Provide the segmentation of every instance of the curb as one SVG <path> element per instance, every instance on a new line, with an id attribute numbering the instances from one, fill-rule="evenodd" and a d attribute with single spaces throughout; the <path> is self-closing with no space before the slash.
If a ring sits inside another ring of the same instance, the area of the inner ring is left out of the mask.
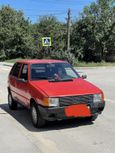
<path id="1" fill-rule="evenodd" d="M 14 65 L 3 64 L 5 66 L 12 67 Z"/>
<path id="2" fill-rule="evenodd" d="M 13 63 L 1 62 L 0 61 L 0 65 L 5 66 L 7 66 L 12 67 L 13 65 Z"/>

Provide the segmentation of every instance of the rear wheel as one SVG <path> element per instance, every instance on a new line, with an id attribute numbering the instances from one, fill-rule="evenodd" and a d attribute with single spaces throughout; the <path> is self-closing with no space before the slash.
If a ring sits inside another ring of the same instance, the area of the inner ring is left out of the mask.
<path id="1" fill-rule="evenodd" d="M 45 125 L 45 121 L 41 115 L 39 111 L 38 107 L 36 103 L 33 103 L 31 106 L 31 116 L 32 122 L 34 126 L 34 127 L 39 128 L 44 126 Z"/>
<path id="2" fill-rule="evenodd" d="M 11 93 L 8 93 L 8 104 L 10 109 L 12 110 L 16 110 L 17 108 L 17 104 L 13 99 Z"/>

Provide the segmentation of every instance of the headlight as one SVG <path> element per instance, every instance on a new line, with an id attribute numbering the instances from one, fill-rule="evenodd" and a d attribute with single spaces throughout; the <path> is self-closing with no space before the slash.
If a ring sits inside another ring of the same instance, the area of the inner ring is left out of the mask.
<path id="1" fill-rule="evenodd" d="M 102 102 L 102 94 L 94 94 L 93 97 L 93 101 L 94 103 L 101 102 Z"/>
<path id="2" fill-rule="evenodd" d="M 49 98 L 49 106 L 59 106 L 59 98 Z"/>
<path id="3" fill-rule="evenodd" d="M 54 107 L 59 106 L 59 98 L 45 98 L 44 101 L 45 106 L 56 106 Z"/>

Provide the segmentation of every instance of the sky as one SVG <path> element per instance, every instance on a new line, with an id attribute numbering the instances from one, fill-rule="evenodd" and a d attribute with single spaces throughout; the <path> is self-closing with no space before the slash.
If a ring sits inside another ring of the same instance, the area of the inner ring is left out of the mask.
<path id="1" fill-rule="evenodd" d="M 72 19 L 76 19 L 78 17 L 79 13 L 83 11 L 84 6 L 90 5 L 90 3 L 96 1 L 94 0 L 0 0 L 0 6 L 5 5 L 9 5 L 13 8 L 17 10 L 22 10 L 24 12 L 26 19 L 28 16 L 30 20 L 34 23 L 37 21 L 40 16 L 47 15 L 55 15 L 60 21 L 64 22 L 67 16 L 67 11 L 69 7 L 71 10 L 71 17 Z"/>

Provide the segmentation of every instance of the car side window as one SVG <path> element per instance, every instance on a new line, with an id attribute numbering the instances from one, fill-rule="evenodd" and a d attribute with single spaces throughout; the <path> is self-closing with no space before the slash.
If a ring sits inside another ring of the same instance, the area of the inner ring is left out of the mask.
<path id="1" fill-rule="evenodd" d="M 11 75 L 17 77 L 18 77 L 19 72 L 22 64 L 20 63 L 16 63 L 13 68 L 11 72 Z"/>
<path id="2" fill-rule="evenodd" d="M 15 63 L 12 68 L 10 72 L 10 75 L 13 75 L 13 72 L 17 64 L 18 63 Z"/>
<path id="3" fill-rule="evenodd" d="M 28 65 L 26 64 L 25 63 L 22 67 L 21 73 L 19 78 L 26 80 L 28 80 Z"/>

